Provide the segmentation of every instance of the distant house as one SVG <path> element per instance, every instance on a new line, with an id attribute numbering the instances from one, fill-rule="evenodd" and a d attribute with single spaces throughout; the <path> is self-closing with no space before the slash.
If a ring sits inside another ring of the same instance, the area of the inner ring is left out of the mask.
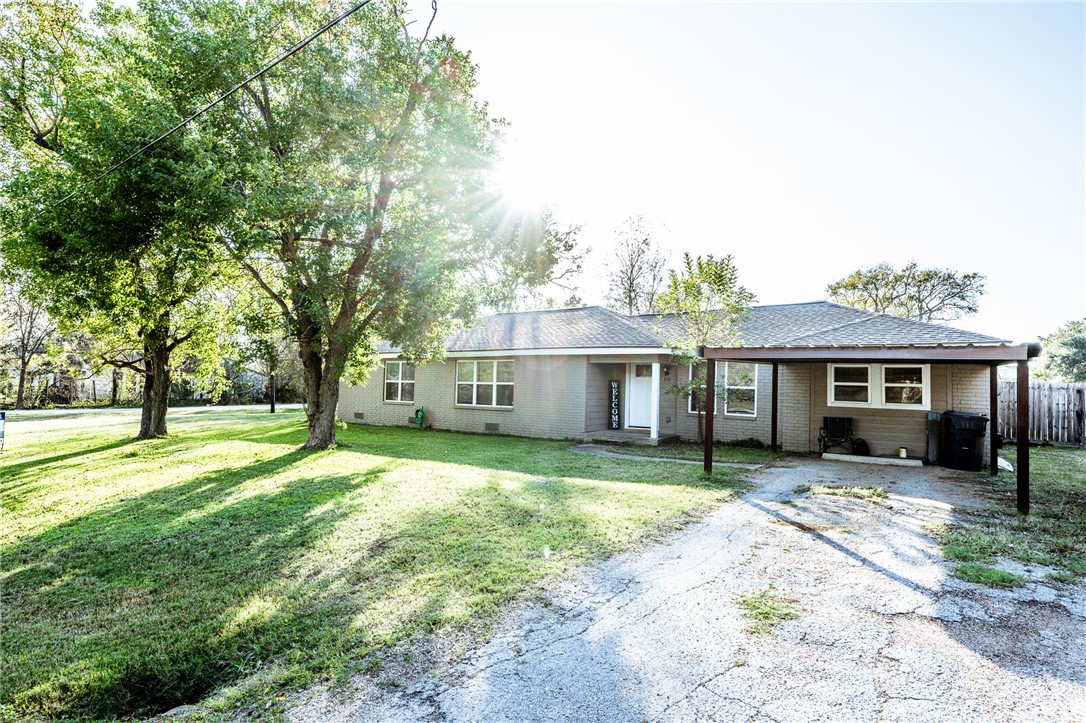
<path id="1" fill-rule="evenodd" d="M 552 438 L 654 441 L 664 438 L 696 439 L 698 413 L 688 398 L 672 393 L 675 380 L 689 379 L 690 368 L 672 364 L 668 342 L 682 335 L 675 317 L 620 315 L 600 307 L 492 315 L 447 339 L 447 360 L 414 367 L 398 359 L 399 348 L 379 348 L 382 363 L 364 386 L 343 386 L 338 412 L 344 421 L 383 425 L 412 424 L 415 408 L 424 407 L 426 423 L 440 429 Z M 739 332 L 740 346 L 704 349 L 705 358 L 716 360 L 717 389 L 712 436 L 720 440 L 755 439 L 793 451 L 817 451 L 823 416 L 851 416 L 856 435 L 865 439 L 874 455 L 891 455 L 904 446 L 912 457 L 927 454 L 927 412 L 950 410 L 989 413 L 992 372 L 997 364 L 1026 359 L 1027 349 L 997 338 L 935 324 L 923 323 L 822 302 L 755 307 Z"/>

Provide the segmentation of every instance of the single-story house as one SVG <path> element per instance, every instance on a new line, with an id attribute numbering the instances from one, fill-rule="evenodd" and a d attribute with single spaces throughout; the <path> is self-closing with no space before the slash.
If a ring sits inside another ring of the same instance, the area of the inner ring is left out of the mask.
<path id="1" fill-rule="evenodd" d="M 738 331 L 739 345 L 702 348 L 701 355 L 713 369 L 718 390 L 708 419 L 675 384 L 690 378 L 691 368 L 674 363 L 669 344 L 683 335 L 680 320 L 671 316 L 625 316 L 598 306 L 490 315 L 447 339 L 445 360 L 414 367 L 399 358 L 400 349 L 385 345 L 378 349 L 382 364 L 362 386 L 343 385 L 338 410 L 343 421 L 382 425 L 416 424 L 415 409 L 424 408 L 426 423 L 440 429 L 553 438 L 654 442 L 664 438 L 696 439 L 699 415 L 711 440 L 757 440 L 790 451 L 817 451 L 823 416 L 851 416 L 855 435 L 866 440 L 872 455 L 891 456 L 904 447 L 910 457 L 926 456 L 928 413 L 954 410 L 994 415 L 996 365 L 1018 361 L 1020 375 L 1038 348 L 955 328 L 864 311 L 824 301 L 755 307 Z M 985 448 L 991 452 L 992 424 L 988 426 Z"/>

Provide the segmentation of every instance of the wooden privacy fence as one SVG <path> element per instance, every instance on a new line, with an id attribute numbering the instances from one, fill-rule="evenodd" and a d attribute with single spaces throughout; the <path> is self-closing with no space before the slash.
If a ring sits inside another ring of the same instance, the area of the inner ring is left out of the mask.
<path id="1" fill-rule="evenodd" d="M 1084 416 L 1086 412 L 1086 384 L 1078 384 L 1043 382 L 1030 382 L 1029 387 L 1029 441 L 1033 443 L 1047 443 L 1065 445 L 1086 446 L 1086 436 L 1084 432 Z M 998 387 L 999 432 L 1005 440 L 1013 440 L 1017 433 L 1016 381 L 1000 381 Z"/>

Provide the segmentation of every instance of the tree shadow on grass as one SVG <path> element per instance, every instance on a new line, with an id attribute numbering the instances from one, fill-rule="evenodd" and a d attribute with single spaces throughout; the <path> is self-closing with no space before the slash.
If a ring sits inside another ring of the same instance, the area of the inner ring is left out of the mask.
<path id="1" fill-rule="evenodd" d="M 475 483 L 400 502 L 403 507 L 382 514 L 387 489 L 368 493 L 366 488 L 400 466 L 378 458 L 330 473 L 315 474 L 293 468 L 312 456 L 297 450 L 250 465 L 217 470 L 114 503 L 23 540 L 4 551 L 4 671 L 0 676 L 0 701 L 27 715 L 95 718 L 151 714 L 196 701 L 214 689 L 242 679 L 275 663 L 302 676 L 334 674 L 374 649 L 409 635 L 490 612 L 533 582 L 578 559 L 608 553 L 626 543 L 644 525 L 617 522 L 599 511 L 616 490 L 606 486 L 561 483 L 550 476 L 532 476 L 532 461 L 502 462 L 500 444 L 493 458 L 475 459 L 464 449 L 443 456 L 445 462 L 509 467 L 525 475 L 524 479 L 496 473 Z M 568 472 L 595 479 L 578 461 Z"/>
<path id="2" fill-rule="evenodd" d="M 320 538 L 340 519 L 330 502 L 381 477 L 386 468 L 377 466 L 360 473 L 294 479 L 266 489 L 245 490 L 247 483 L 276 475 L 307 457 L 303 452 L 293 452 L 246 467 L 219 470 L 120 502 L 62 524 L 7 548 L 3 559 L 5 600 L 3 648 L 8 663 L 0 680 L 0 700 L 28 713 L 49 716 L 107 717 L 162 710 L 193 699 L 245 666 L 245 661 L 267 660 L 260 648 L 223 650 L 231 641 L 222 637 L 221 617 L 247 597 L 280 577 L 282 570 Z"/>
<path id="3" fill-rule="evenodd" d="M 45 457 L 34 458 L 23 462 L 11 463 L 3 463 L 0 468 L 3 472 L 3 480 L 0 480 L 0 490 L 7 492 L 8 487 L 4 481 L 18 478 L 30 471 L 40 472 L 49 466 L 86 456 L 116 449 L 132 444 L 140 440 L 133 437 L 126 437 L 89 448 L 81 449 Z"/>

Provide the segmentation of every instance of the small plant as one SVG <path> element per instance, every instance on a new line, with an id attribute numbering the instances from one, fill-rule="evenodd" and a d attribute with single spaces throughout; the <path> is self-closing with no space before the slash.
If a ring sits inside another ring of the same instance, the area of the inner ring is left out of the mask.
<path id="1" fill-rule="evenodd" d="M 943 541 L 950 533 L 950 527 L 948 523 L 940 521 L 929 521 L 924 523 L 921 528 L 923 532 L 938 541 Z"/>
<path id="2" fill-rule="evenodd" d="M 882 487 L 834 486 L 815 485 L 810 488 L 811 495 L 829 495 L 880 502 L 884 501 L 887 497 L 887 492 Z"/>
<path id="3" fill-rule="evenodd" d="M 752 634 L 759 635 L 769 634 L 775 626 L 786 620 L 795 619 L 799 617 L 798 611 L 794 608 L 790 601 L 777 594 L 772 585 L 760 593 L 748 596 L 742 596 L 737 599 L 737 603 L 743 610 L 743 615 L 751 620 L 746 629 Z"/>
<path id="4" fill-rule="evenodd" d="M 963 562 L 954 573 L 955 577 L 966 581 L 991 587 L 1009 589 L 1023 586 L 1027 583 L 1024 577 L 1010 573 L 1004 570 L 975 562 Z"/>
<path id="5" fill-rule="evenodd" d="M 1053 581 L 1065 584 L 1075 584 L 1077 581 L 1077 576 L 1073 573 L 1063 570 L 1048 573 L 1047 577 Z"/>
<path id="6" fill-rule="evenodd" d="M 811 485 L 800 485 L 793 488 L 793 493 L 799 495 L 807 493 L 811 490 Z"/>

